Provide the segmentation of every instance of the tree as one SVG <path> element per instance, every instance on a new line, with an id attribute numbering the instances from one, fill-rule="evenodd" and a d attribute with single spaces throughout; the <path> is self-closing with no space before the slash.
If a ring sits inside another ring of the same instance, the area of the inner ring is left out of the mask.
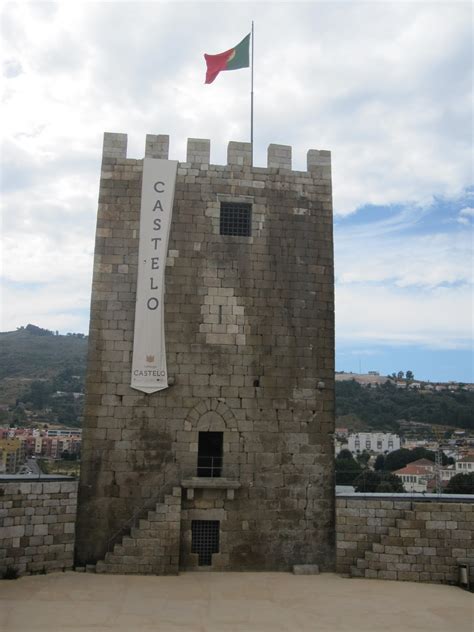
<path id="1" fill-rule="evenodd" d="M 422 447 L 418 447 L 411 450 L 412 458 L 410 462 L 420 459 L 427 459 L 435 463 L 436 459 L 435 452 Z M 441 462 L 443 466 L 453 464 L 454 460 L 452 457 L 448 457 L 444 452 L 441 452 Z"/>
<path id="2" fill-rule="evenodd" d="M 12 422 L 15 424 L 21 424 L 26 421 L 26 414 L 23 406 L 17 405 L 12 412 Z"/>
<path id="3" fill-rule="evenodd" d="M 34 335 L 39 336 L 46 336 L 55 335 L 52 331 L 36 326 L 32 324 L 28 324 L 25 329 L 25 330 Z"/>
<path id="4" fill-rule="evenodd" d="M 388 481 L 382 480 L 379 484 L 376 489 L 376 492 L 381 493 L 394 493 L 394 488 L 392 483 Z M 405 490 L 396 490 L 400 492 L 400 493 L 404 491 Z"/>
<path id="5" fill-rule="evenodd" d="M 403 379 L 404 376 L 404 372 L 403 371 L 399 371 L 397 375 L 398 380 L 399 379 Z"/>
<path id="6" fill-rule="evenodd" d="M 35 410 L 40 410 L 46 407 L 49 402 L 52 390 L 51 385 L 43 381 L 33 381 L 31 384 L 28 392 L 26 392 L 22 398 L 24 402 L 30 403 Z"/>
<path id="7" fill-rule="evenodd" d="M 423 447 L 418 447 L 411 450 L 403 448 L 389 453 L 385 458 L 384 469 L 387 471 L 394 471 L 402 468 L 414 461 L 421 459 L 426 459 L 432 461 L 434 465 L 436 460 L 434 452 Z M 442 452 L 441 455 L 442 461 L 442 465 L 452 464 L 453 459 Z"/>
<path id="8" fill-rule="evenodd" d="M 374 470 L 376 471 L 380 471 L 384 470 L 385 459 L 385 455 L 379 454 L 376 458 L 374 465 Z"/>
<path id="9" fill-rule="evenodd" d="M 474 494 L 474 473 L 470 473 L 466 474 L 458 474 L 451 478 L 449 482 L 444 491 L 449 494 Z"/>
<path id="10" fill-rule="evenodd" d="M 356 492 L 367 493 L 372 493 L 376 492 L 383 493 L 401 493 L 405 492 L 401 479 L 395 475 L 385 472 L 377 472 L 368 470 L 364 470 L 354 482 L 354 487 Z"/>
<path id="11" fill-rule="evenodd" d="M 343 459 L 341 460 L 349 459 L 353 459 L 353 456 L 350 450 L 345 448 L 341 450 L 337 456 L 337 459 Z"/>
<path id="12" fill-rule="evenodd" d="M 338 454 L 335 464 L 336 478 L 336 485 L 352 485 L 355 479 L 357 478 L 361 471 L 361 467 L 357 461 L 353 458 L 352 454 L 349 450 L 345 449 Z"/>
<path id="13" fill-rule="evenodd" d="M 406 379 L 408 380 L 412 380 L 414 379 L 414 375 L 412 371 L 411 370 L 407 370 L 409 371 L 406 371 Z"/>
<path id="14" fill-rule="evenodd" d="M 362 468 L 366 468 L 369 460 L 370 460 L 370 453 L 365 450 L 360 454 L 358 454 L 356 458 L 358 463 L 360 464 Z"/>
<path id="15" fill-rule="evenodd" d="M 400 420 L 420 422 L 431 425 L 442 424 L 448 426 L 474 430 L 474 419 L 472 412 L 474 405 L 474 391 L 439 391 L 424 392 L 407 388 L 399 389 L 394 383 L 388 382 L 377 388 L 366 388 L 353 381 L 336 381 L 336 413 L 338 424 L 359 429 L 398 432 Z"/>
<path id="16" fill-rule="evenodd" d="M 385 460 L 384 469 L 387 471 L 394 471 L 400 469 L 404 467 L 413 460 L 417 459 L 412 457 L 411 451 L 405 448 L 401 448 L 390 453 L 386 455 Z"/>
<path id="17" fill-rule="evenodd" d="M 413 458 L 408 462 L 414 461 L 420 459 L 427 459 L 435 463 L 436 458 L 434 452 L 427 449 L 423 447 L 417 447 L 410 451 Z"/>

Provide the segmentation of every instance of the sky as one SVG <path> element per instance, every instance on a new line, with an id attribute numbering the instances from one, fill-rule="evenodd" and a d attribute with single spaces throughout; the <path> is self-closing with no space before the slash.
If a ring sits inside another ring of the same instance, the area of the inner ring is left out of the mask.
<path id="1" fill-rule="evenodd" d="M 389 373 L 410 370 L 420 379 L 474 382 L 472 352 L 473 314 L 472 290 L 474 201 L 472 123 L 472 6 L 470 2 L 354 2 L 84 2 L 5 2 L 1 16 L 2 99 L 1 186 L 2 191 L 1 332 L 31 323 L 62 333 L 88 331 L 93 252 L 103 131 L 128 133 L 128 157 L 142 158 L 146 134 L 170 134 L 170 158 L 185 161 L 187 137 L 211 138 L 211 162 L 225 165 L 227 141 L 249 141 L 249 69 L 221 73 L 212 85 L 204 85 L 204 53 L 218 54 L 240 42 L 255 21 L 255 165 L 266 166 L 266 147 L 274 142 L 293 146 L 293 169 L 304 170 L 307 149 L 332 150 L 336 277 L 336 370 Z"/>

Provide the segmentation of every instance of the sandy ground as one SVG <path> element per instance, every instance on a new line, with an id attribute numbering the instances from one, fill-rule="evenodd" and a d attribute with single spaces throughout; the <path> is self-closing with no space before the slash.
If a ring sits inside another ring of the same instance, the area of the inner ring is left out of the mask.
<path id="1" fill-rule="evenodd" d="M 313 631 L 324 632 L 410 632 L 414 631 L 473 632 L 473 594 L 456 587 L 428 584 L 343 578 L 335 574 L 322 574 L 318 576 L 296 576 L 284 573 L 186 573 L 175 577 L 98 575 L 69 572 L 47 575 L 29 576 L 17 580 L 0 582 L 0 632 L 64 631 L 119 632 L 281 632 Z"/>

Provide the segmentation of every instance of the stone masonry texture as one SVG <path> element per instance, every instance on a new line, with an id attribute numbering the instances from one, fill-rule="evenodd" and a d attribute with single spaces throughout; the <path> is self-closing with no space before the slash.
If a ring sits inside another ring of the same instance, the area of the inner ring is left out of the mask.
<path id="1" fill-rule="evenodd" d="M 74 539 L 78 482 L 70 481 L 22 482 L 0 482 L 0 577 L 4 574 L 8 567 L 16 569 L 19 574 L 24 574 L 73 569 Z"/>
<path id="2" fill-rule="evenodd" d="M 187 162 L 179 162 L 165 280 L 165 327 L 169 388 L 150 395 L 130 388 L 135 306 L 141 185 L 143 161 L 127 158 L 127 135 L 106 133 L 104 142 L 95 249 L 81 474 L 77 521 L 76 564 L 97 564 L 97 571 L 166 573 L 197 566 L 199 556 L 190 549 L 192 520 L 219 520 L 220 537 L 219 552 L 213 555 L 212 568 L 223 570 L 290 570 L 296 564 L 317 564 L 322 571 L 335 568 L 335 542 L 333 457 L 334 405 L 334 316 L 331 163 L 329 151 L 309 150 L 307 171 L 291 171 L 292 147 L 270 144 L 267 167 L 251 167 L 249 143 L 229 143 L 227 165 L 210 165 L 210 142 L 205 139 L 188 139 Z M 232 481 L 234 487 L 181 489 L 184 480 L 196 477 L 198 438 L 200 431 L 223 432 L 222 479 Z M 244 237 L 219 235 L 220 202 L 240 202 L 252 204 L 252 236 Z M 147 156 L 167 159 L 169 140 L 165 135 L 148 135 L 145 143 Z"/>
<path id="3" fill-rule="evenodd" d="M 336 503 L 337 571 L 342 574 L 357 577 L 454 584 L 458 582 L 458 561 L 474 558 L 474 498 L 452 499 L 432 497 L 421 501 L 399 496 L 381 497 L 369 495 L 358 497 L 338 497 Z M 9 566 L 15 568 L 22 574 L 67 570 L 73 566 L 74 531 L 77 496 L 77 482 L 32 482 L 0 482 L 0 577 Z M 183 499 L 181 487 L 175 487 L 141 518 L 95 566 L 97 573 L 175 574 L 186 562 L 175 553 L 180 548 Z M 214 494 L 209 493 L 204 504 L 200 499 L 199 510 L 193 509 L 197 517 L 213 515 L 216 520 L 223 512 L 222 496 L 215 490 Z M 218 553 L 213 567 L 224 570 L 228 562 L 225 554 Z M 317 572 L 317 565 L 303 565 L 294 567 L 293 572 Z M 193 558 L 185 538 L 181 543 L 182 555 Z"/>
<path id="4" fill-rule="evenodd" d="M 399 498 L 337 498 L 337 571 L 354 577 L 447 583 L 458 583 L 458 562 L 467 558 L 474 560 L 474 503 L 464 501 L 452 502 L 432 500 L 420 501 Z"/>
<path id="5" fill-rule="evenodd" d="M 152 511 L 148 511 L 145 519 L 139 519 L 138 526 L 131 528 L 129 535 L 122 538 L 119 544 L 115 544 L 112 551 L 106 553 L 105 560 L 97 562 L 95 570 L 98 573 L 176 575 L 179 571 L 180 522 L 181 504 L 181 488 L 173 488 L 173 494 L 165 495 L 164 502 L 159 502 Z"/>

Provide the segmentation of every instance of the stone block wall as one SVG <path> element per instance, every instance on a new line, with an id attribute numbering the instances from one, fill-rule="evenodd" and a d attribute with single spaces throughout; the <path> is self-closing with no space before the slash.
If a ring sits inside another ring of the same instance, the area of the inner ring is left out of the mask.
<path id="1" fill-rule="evenodd" d="M 73 481 L 7 482 L 1 481 L 0 486 L 0 576 L 10 567 L 14 568 L 21 574 L 65 570 L 73 568 L 75 525 L 77 497 L 77 483 Z"/>
<path id="2" fill-rule="evenodd" d="M 290 146 L 270 145 L 267 167 L 251 167 L 249 143 L 229 143 L 227 165 L 211 165 L 209 140 L 189 138 L 186 162 L 179 162 L 165 280 L 165 326 L 168 372 L 173 386 L 148 396 L 129 387 L 135 311 L 141 184 L 143 161 L 126 157 L 126 135 L 105 134 L 96 237 L 78 518 L 77 563 L 83 565 L 104 559 L 109 540 L 146 500 L 156 505 L 186 478 L 196 476 L 199 431 L 223 432 L 223 476 L 240 482 L 233 499 L 225 498 L 221 526 L 227 528 L 227 569 L 289 570 L 295 563 L 316 563 L 323 569 L 334 568 L 334 494 L 332 433 L 334 429 L 334 317 L 331 164 L 329 151 L 309 150 L 307 171 L 292 171 Z M 252 204 L 252 236 L 220 235 L 219 220 L 221 201 Z M 147 157 L 168 158 L 168 136 L 148 135 L 145 144 Z M 190 560 L 188 529 L 182 533 L 181 552 Z M 201 502 L 204 492 L 197 492 L 189 504 Z"/>
<path id="3" fill-rule="evenodd" d="M 336 498 L 337 572 L 355 577 L 457 584 L 458 578 L 457 560 L 474 557 L 474 503 L 466 498 L 451 501 L 445 497 L 417 501 L 403 497 L 367 495 L 359 497 Z M 191 551 L 191 520 L 219 520 L 221 524 L 220 551 L 213 556 L 213 569 L 228 570 L 231 556 L 242 555 L 241 565 L 258 571 L 263 562 L 256 556 L 249 559 L 248 551 L 254 541 L 258 518 L 249 507 L 239 503 L 239 513 L 235 513 L 235 500 L 239 496 L 224 489 L 199 489 L 191 491 L 174 488 L 150 511 L 146 513 L 94 568 L 99 573 L 140 574 L 177 574 L 180 569 L 196 569 L 199 557 Z M 0 482 L 0 577 L 9 566 L 15 568 L 22 574 L 67 570 L 73 567 L 74 530 L 77 499 L 77 483 L 70 481 L 37 482 Z M 278 533 L 287 556 L 291 559 L 304 542 L 304 532 L 298 541 L 288 530 Z M 257 537 L 265 539 L 276 518 L 272 513 L 263 529 Z M 236 552 L 235 539 L 245 544 Z M 299 556 L 299 561 L 306 565 L 306 558 Z"/>
<path id="4" fill-rule="evenodd" d="M 447 583 L 458 583 L 458 560 L 474 556 L 474 503 L 462 502 L 404 500 L 401 496 L 397 498 L 340 498 L 336 500 L 337 510 L 337 571 L 355 577 Z"/>
<path id="5" fill-rule="evenodd" d="M 121 540 L 120 544 L 116 544 L 111 552 L 106 553 L 104 561 L 99 561 L 94 570 L 98 573 L 178 575 L 179 567 L 180 524 L 181 504 L 181 488 L 174 488 L 172 494 L 166 495 L 163 503 L 157 503 L 153 511 L 148 512 L 145 519 L 138 519 L 138 526 L 131 528 L 130 533 Z"/>

